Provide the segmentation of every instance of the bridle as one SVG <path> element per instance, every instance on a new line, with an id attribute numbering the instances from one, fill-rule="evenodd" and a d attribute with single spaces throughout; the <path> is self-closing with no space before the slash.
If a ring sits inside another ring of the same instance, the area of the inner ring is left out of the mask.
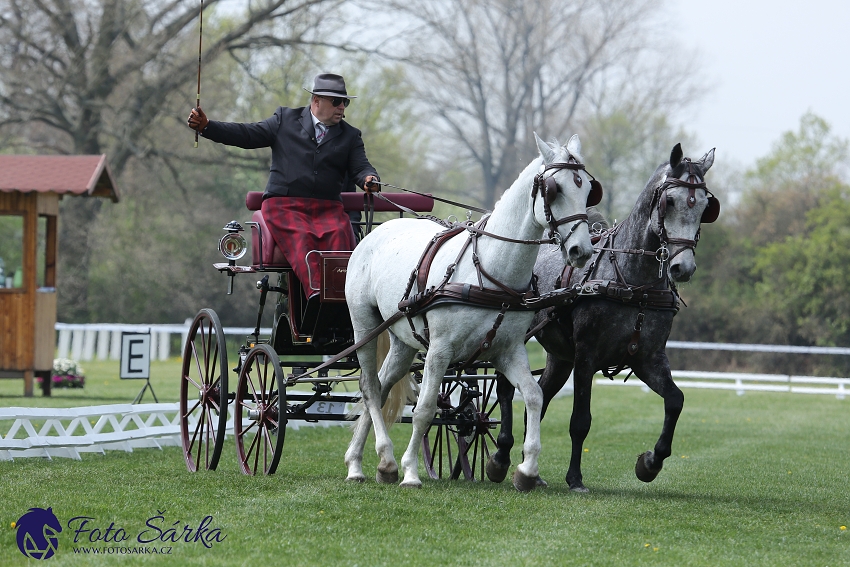
<path id="1" fill-rule="evenodd" d="M 665 224 L 668 189 L 683 187 L 688 190 L 687 206 L 692 209 L 696 203 L 695 191 L 703 188 L 708 198 L 708 203 L 700 219 L 700 223 L 712 223 L 718 218 L 720 210 L 719 200 L 708 190 L 705 181 L 696 181 L 702 178 L 694 169 L 694 165 L 689 158 L 683 158 L 682 163 L 687 166 L 688 176 L 687 181 L 679 178 L 665 178 L 654 193 L 650 208 L 656 205 L 658 213 L 658 235 L 661 245 L 656 253 L 656 257 L 661 264 L 659 272 L 663 272 L 663 264 L 670 261 L 678 255 L 688 249 L 694 251 L 699 241 L 701 228 L 698 228 L 694 239 L 674 238 L 669 236 Z M 671 255 L 667 246 L 669 244 L 679 245 L 678 249 Z"/>
<path id="2" fill-rule="evenodd" d="M 588 196 L 586 206 L 593 206 L 601 202 L 603 191 L 602 185 L 586 169 L 585 165 L 577 161 L 572 155 L 567 162 L 552 163 L 541 167 L 543 168 L 534 178 L 532 189 L 532 208 L 536 205 L 537 192 L 541 193 L 546 221 L 549 227 L 549 236 L 559 248 L 563 247 L 566 241 L 582 223 L 588 224 L 588 215 L 582 212 L 559 219 L 555 219 L 551 206 L 561 189 L 554 177 L 554 173 L 546 178 L 545 174 L 549 171 L 555 171 L 563 169 L 572 170 L 574 183 L 580 188 L 584 182 L 577 171 L 582 170 L 591 178 L 591 190 Z M 566 238 L 562 240 L 557 230 L 559 226 L 573 221 L 577 221 L 571 228 Z"/>

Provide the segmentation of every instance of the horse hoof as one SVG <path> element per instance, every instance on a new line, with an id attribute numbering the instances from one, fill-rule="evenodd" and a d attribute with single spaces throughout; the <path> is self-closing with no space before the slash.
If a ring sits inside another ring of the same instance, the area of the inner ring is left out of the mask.
<path id="1" fill-rule="evenodd" d="M 579 484 L 573 485 L 570 486 L 570 490 L 573 492 L 578 493 L 588 493 L 589 489 L 582 484 L 580 482 Z"/>
<path id="2" fill-rule="evenodd" d="M 539 476 L 536 479 L 536 486 L 539 488 L 548 488 L 548 483 Z"/>
<path id="3" fill-rule="evenodd" d="M 510 463 L 503 465 L 495 461 L 493 457 L 491 456 L 486 465 L 486 475 L 491 482 L 500 483 L 504 481 L 507 475 Z"/>
<path id="4" fill-rule="evenodd" d="M 404 488 L 421 489 L 422 487 L 422 483 L 419 479 L 415 481 L 403 481 L 399 486 Z"/>
<path id="5" fill-rule="evenodd" d="M 512 481 L 515 488 L 521 492 L 529 492 L 533 490 L 537 487 L 537 481 L 539 477 L 535 476 L 536 477 L 526 476 L 517 469 L 514 473 Z"/>
<path id="6" fill-rule="evenodd" d="M 635 473 L 638 479 L 646 483 L 652 482 L 657 476 L 661 470 L 661 468 L 655 469 L 651 469 L 646 465 L 645 460 L 647 455 L 651 454 L 651 452 L 645 452 L 638 456 L 636 465 L 635 466 Z"/>
<path id="7" fill-rule="evenodd" d="M 348 482 L 350 482 L 365 483 L 366 479 L 364 475 L 360 474 L 361 475 L 352 475 L 348 476 L 345 480 Z"/>
<path id="8" fill-rule="evenodd" d="M 397 483 L 399 479 L 398 470 L 388 472 L 384 472 L 379 469 L 376 474 L 376 482 L 384 484 L 393 484 Z"/>

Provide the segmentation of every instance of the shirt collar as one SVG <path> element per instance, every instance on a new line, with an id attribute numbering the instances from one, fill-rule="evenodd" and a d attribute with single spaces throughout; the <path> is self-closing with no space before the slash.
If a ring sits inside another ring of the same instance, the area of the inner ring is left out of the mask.
<path id="1" fill-rule="evenodd" d="M 314 128 L 317 128 L 317 126 L 320 122 L 315 115 L 314 116 L 311 110 L 310 113 L 311 118 Z M 329 126 L 324 124 L 322 125 L 328 130 Z"/>

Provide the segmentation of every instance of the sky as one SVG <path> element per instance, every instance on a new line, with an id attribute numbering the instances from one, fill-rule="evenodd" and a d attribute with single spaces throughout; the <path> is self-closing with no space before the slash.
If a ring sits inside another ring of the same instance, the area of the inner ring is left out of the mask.
<path id="1" fill-rule="evenodd" d="M 681 121 L 706 148 L 716 147 L 716 160 L 729 159 L 731 163 L 748 168 L 770 151 L 773 144 L 786 131 L 798 129 L 801 116 L 810 110 L 831 124 L 833 134 L 850 139 L 850 0 L 667 0 L 665 9 L 677 32 L 681 46 L 699 52 L 699 71 L 710 89 Z"/>

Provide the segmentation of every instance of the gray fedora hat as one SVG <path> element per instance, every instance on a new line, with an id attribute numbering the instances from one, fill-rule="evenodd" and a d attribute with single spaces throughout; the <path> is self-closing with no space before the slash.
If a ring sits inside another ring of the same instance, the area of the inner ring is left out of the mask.
<path id="1" fill-rule="evenodd" d="M 314 85 L 312 89 L 303 89 L 312 94 L 322 96 L 338 97 L 352 99 L 357 97 L 352 95 L 348 95 L 346 89 L 343 77 L 339 75 L 326 73 L 317 75 L 314 80 Z"/>

